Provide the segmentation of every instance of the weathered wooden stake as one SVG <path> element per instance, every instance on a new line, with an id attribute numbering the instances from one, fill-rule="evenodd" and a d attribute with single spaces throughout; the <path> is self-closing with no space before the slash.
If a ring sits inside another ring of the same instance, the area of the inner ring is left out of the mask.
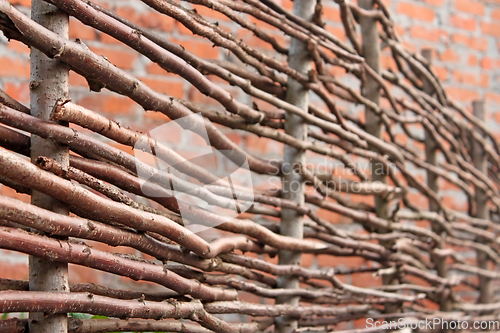
<path id="1" fill-rule="evenodd" d="M 437 145 L 432 136 L 426 128 L 425 130 L 425 144 L 426 162 L 437 167 Z M 439 257 L 437 256 L 433 259 L 436 266 L 438 276 L 446 278 L 447 274 L 446 257 Z M 427 170 L 427 184 L 430 189 L 436 193 L 439 191 L 438 177 L 433 171 Z M 451 311 L 452 309 L 451 299 L 448 297 L 442 297 L 440 300 L 440 311 Z M 431 83 L 424 79 L 423 80 L 423 91 L 432 96 L 435 92 Z M 422 56 L 431 63 L 433 59 L 433 49 L 424 49 L 422 52 Z M 429 211 L 434 212 L 439 212 L 439 206 L 433 200 L 429 200 Z M 442 229 L 438 224 L 434 223 L 432 226 L 432 230 L 439 235 L 442 235 L 443 231 Z M 441 249 L 445 247 L 444 243 L 441 243 L 436 246 Z"/>
<path id="2" fill-rule="evenodd" d="M 475 217 L 483 219 L 490 219 L 488 204 L 488 198 L 484 190 L 480 188 L 475 188 L 475 198 L 476 208 Z M 482 146 L 479 142 L 475 141 L 473 143 L 473 148 L 472 157 L 474 166 L 482 173 L 486 175 L 488 174 L 487 169 L 487 156 Z M 491 303 L 494 295 L 492 280 L 486 277 L 479 276 L 480 295 L 479 302 L 484 304 Z M 485 122 L 485 105 L 483 100 L 477 100 L 472 103 L 474 116 Z M 481 251 L 477 251 L 477 263 L 479 268 L 489 270 L 489 262 L 487 253 Z M 484 132 L 479 134 L 484 135 Z"/>
<path id="3" fill-rule="evenodd" d="M 294 165 L 305 165 L 305 152 L 285 144 L 284 150 L 283 179 L 282 184 L 283 198 L 302 204 L 304 203 L 304 181 L 300 173 L 294 171 Z M 290 67 L 303 74 L 307 75 L 312 67 L 311 60 L 307 48 L 307 44 L 292 38 L 289 50 L 288 59 Z M 281 215 L 280 234 L 303 239 L 303 216 L 292 209 L 281 209 Z M 301 84 L 290 77 L 287 84 L 287 92 L 286 101 L 307 111 L 309 101 L 308 97 L 309 91 Z M 285 123 L 285 133 L 302 140 L 307 140 L 307 125 L 300 116 L 287 112 Z M 308 21 L 312 21 L 315 10 L 316 1 L 306 0 L 295 0 L 293 6 L 293 13 Z M 292 333 L 297 327 L 297 320 L 287 317 L 281 317 L 276 320 L 276 333 Z M 287 251 L 281 250 L 279 254 L 279 264 L 288 265 L 301 265 L 301 252 Z M 299 288 L 299 278 L 291 276 L 282 276 L 277 279 L 278 288 Z M 277 297 L 276 304 L 284 303 L 297 306 L 299 302 L 300 297 Z"/>
<path id="4" fill-rule="evenodd" d="M 68 87 L 68 77 L 69 71 L 67 65 L 54 59 L 50 59 L 38 50 L 31 48 L 30 102 L 32 115 L 44 120 L 49 120 L 51 111 L 57 100 L 61 98 L 65 99 L 69 98 Z M 39 258 L 30 256 L 29 261 L 29 288 L 33 291 L 50 291 L 69 292 L 68 277 L 68 265 L 66 264 L 43 260 Z M 52 5 L 48 4 L 42 0 L 32 0 L 32 19 L 36 22 L 62 36 L 68 38 L 69 17 Z M 48 315 L 43 313 L 30 313 L 30 333 L 52 333 L 67 332 L 67 314 Z M 32 136 L 31 143 L 31 155 L 32 161 L 39 156 L 47 156 L 55 159 L 64 165 L 69 165 L 69 152 L 67 148 L 36 136 Z M 34 191 L 32 195 L 32 203 L 40 207 L 62 214 L 69 214 L 68 207 L 60 202 L 44 194 Z"/>
<path id="5" fill-rule="evenodd" d="M 380 57 L 380 39 L 377 24 L 377 20 L 366 16 L 361 16 L 359 21 L 361 29 L 362 39 L 362 52 L 366 62 L 375 72 L 380 73 L 381 68 Z M 363 96 L 380 106 L 381 90 L 381 85 L 372 77 L 368 75 L 363 81 L 362 92 Z M 366 126 L 365 127 L 366 132 L 378 138 L 382 138 L 382 133 L 383 125 L 380 117 L 374 112 L 366 106 L 365 111 Z M 381 163 L 374 163 L 372 160 L 370 167 L 372 181 L 387 184 L 387 180 L 386 171 Z M 375 196 L 375 209 L 378 217 L 385 219 L 389 219 L 389 202 L 383 196 Z M 397 283 L 396 273 L 382 276 L 382 284 L 387 285 Z M 375 2 L 372 0 L 358 0 L 359 7 L 368 10 L 373 10 Z M 398 305 L 386 305 L 385 312 L 390 313 L 398 312 Z M 391 243 L 381 242 L 381 245 L 390 247 Z M 384 233 L 388 231 L 379 229 L 377 232 Z"/>
<path id="6" fill-rule="evenodd" d="M 367 64 L 376 72 L 380 74 L 380 52 L 379 35 L 377 27 L 377 20 L 364 16 L 360 16 L 360 22 L 362 37 L 362 45 L 363 55 Z M 378 138 L 382 138 L 382 123 L 379 116 L 367 107 L 365 110 L 366 126 L 366 131 L 370 134 Z M 380 85 L 375 79 L 367 75 L 362 88 L 363 96 L 367 98 L 378 105 L 380 105 Z M 372 181 L 380 182 L 386 185 L 387 181 L 385 171 L 382 166 L 375 163 L 371 163 L 371 169 Z M 384 218 L 388 218 L 388 202 L 383 197 L 375 197 L 376 210 L 377 216 Z M 368 10 L 374 9 L 374 0 L 360 0 L 358 3 L 361 8 Z"/>

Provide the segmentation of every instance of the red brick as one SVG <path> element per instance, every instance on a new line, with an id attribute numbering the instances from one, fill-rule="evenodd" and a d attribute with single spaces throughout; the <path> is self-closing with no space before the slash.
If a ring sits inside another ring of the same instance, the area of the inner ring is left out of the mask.
<path id="1" fill-rule="evenodd" d="M 402 42 L 403 46 L 408 50 L 415 53 L 419 51 L 415 44 L 409 41 L 412 39 L 409 39 Z"/>
<path id="2" fill-rule="evenodd" d="M 478 62 L 478 60 L 476 56 L 474 55 L 469 55 L 467 62 L 469 66 L 473 66 L 473 67 L 477 66 Z"/>
<path id="3" fill-rule="evenodd" d="M 148 74 L 160 75 L 164 77 L 180 77 L 176 74 L 168 72 L 157 64 L 153 62 L 151 62 L 146 65 L 146 70 Z"/>
<path id="4" fill-rule="evenodd" d="M 77 101 L 77 103 L 89 109 L 106 113 L 123 114 L 121 115 L 132 114 L 136 109 L 136 104 L 131 100 L 129 98 L 115 95 L 104 95 L 102 92 L 97 94 L 91 94 Z"/>
<path id="5" fill-rule="evenodd" d="M 105 56 L 111 63 L 120 68 L 125 69 L 132 69 L 134 64 L 133 64 L 137 57 L 137 53 L 130 51 L 109 48 L 101 47 L 89 47 L 93 52 L 99 55 Z"/>
<path id="6" fill-rule="evenodd" d="M 338 6 L 331 7 L 329 3 L 328 6 L 325 2 L 323 5 L 323 19 L 326 20 L 338 22 L 341 22 L 340 13 Z"/>
<path id="7" fill-rule="evenodd" d="M 69 74 L 69 82 L 70 86 L 79 86 L 88 87 L 88 84 L 85 78 L 82 76 L 72 71 L 70 71 Z"/>
<path id="8" fill-rule="evenodd" d="M 317 262 L 320 267 L 335 267 L 344 266 L 349 268 L 358 267 L 364 264 L 365 260 L 360 257 L 338 257 L 330 255 L 317 255 Z"/>
<path id="9" fill-rule="evenodd" d="M 171 41 L 176 43 L 184 47 L 188 51 L 195 54 L 200 56 L 206 59 L 217 59 L 219 54 L 219 48 L 214 46 L 210 41 L 204 40 L 199 39 L 195 41 L 187 40 L 178 40 L 172 38 Z"/>
<path id="10" fill-rule="evenodd" d="M 122 45 L 122 42 L 107 34 L 100 32 L 98 33 L 99 39 L 99 40 L 101 43 L 112 44 L 118 44 Z"/>
<path id="11" fill-rule="evenodd" d="M 422 39 L 434 42 L 442 42 L 442 39 L 446 39 L 448 36 L 447 32 L 444 31 L 439 29 L 428 28 L 424 26 L 411 26 L 410 29 L 410 36 L 413 38 L 418 39 Z"/>
<path id="12" fill-rule="evenodd" d="M 454 70 L 453 74 L 453 78 L 457 83 L 474 84 L 476 83 L 476 75 L 471 73 L 469 73 L 462 71 L 458 70 Z"/>
<path id="13" fill-rule="evenodd" d="M 396 63 L 394 59 L 391 55 L 386 55 L 382 54 L 381 57 L 381 64 L 382 68 L 386 69 L 390 69 L 396 72 L 398 71 L 398 68 Z"/>
<path id="14" fill-rule="evenodd" d="M 500 20 L 500 8 L 492 10 L 491 14 L 491 18 L 496 20 Z"/>
<path id="15" fill-rule="evenodd" d="M 422 6 L 411 3 L 399 3 L 397 7 L 397 13 L 400 13 L 406 15 L 415 19 L 430 22 L 434 20 L 435 14 L 433 10 L 427 7 Z"/>
<path id="16" fill-rule="evenodd" d="M 481 67 L 484 69 L 493 69 L 494 65 L 494 63 L 493 59 L 486 57 L 481 60 Z"/>
<path id="17" fill-rule="evenodd" d="M 371 206 L 375 206 L 375 197 L 370 195 L 352 194 L 349 195 L 349 196 L 352 202 L 357 203 L 363 203 Z"/>
<path id="18" fill-rule="evenodd" d="M 482 87 L 487 88 L 490 86 L 490 82 L 489 77 L 487 74 L 483 74 L 483 73 L 479 75 L 478 85 Z"/>
<path id="19" fill-rule="evenodd" d="M 446 89 L 446 91 L 451 97 L 460 101 L 466 102 L 470 102 L 474 100 L 479 98 L 479 93 L 476 91 L 470 89 L 455 87 L 450 87 Z"/>
<path id="20" fill-rule="evenodd" d="M 229 132 L 225 133 L 223 132 L 227 138 L 229 138 L 232 142 L 241 147 L 242 143 L 242 136 L 238 133 L 233 132 Z"/>
<path id="21" fill-rule="evenodd" d="M 8 197 L 14 198 L 21 201 L 28 203 L 30 203 L 31 199 L 29 195 L 21 193 L 16 192 L 15 190 L 5 185 L 1 185 L 0 192 L 1 195 Z"/>
<path id="22" fill-rule="evenodd" d="M 166 15 L 161 14 L 156 12 L 148 12 L 141 15 L 140 16 L 137 22 L 140 25 L 146 28 L 151 29 L 161 30 L 167 32 L 172 32 L 175 23 L 174 19 Z"/>
<path id="23" fill-rule="evenodd" d="M 69 274 L 71 282 L 78 283 L 91 283 L 102 284 L 103 279 L 106 275 L 106 273 L 88 267 L 71 264 L 69 264 Z"/>
<path id="24" fill-rule="evenodd" d="M 246 292 L 244 293 L 239 293 L 238 296 L 239 299 L 244 302 L 260 304 L 263 298 L 257 295 Z"/>
<path id="25" fill-rule="evenodd" d="M 25 54 L 29 54 L 30 52 L 30 48 L 26 45 L 18 41 L 14 40 L 10 40 L 8 44 L 8 49 L 13 51 L 17 53 Z"/>
<path id="26" fill-rule="evenodd" d="M 439 187 L 440 189 L 446 191 L 450 190 L 455 191 L 459 191 L 461 190 L 460 187 L 455 184 L 443 179 L 444 178 L 440 178 L 438 179 Z"/>
<path id="27" fill-rule="evenodd" d="M 484 15 L 484 5 L 482 2 L 478 2 L 469 0 L 455 0 L 455 8 L 460 11 L 461 11 L 478 15 Z"/>
<path id="28" fill-rule="evenodd" d="M 325 28 L 328 31 L 333 34 L 338 38 L 343 41 L 346 41 L 347 39 L 345 32 L 346 31 L 342 28 L 336 27 L 330 25 L 326 25 Z"/>
<path id="29" fill-rule="evenodd" d="M 373 272 L 368 272 L 364 273 L 351 274 L 352 284 L 354 286 L 366 288 L 383 285 L 382 284 L 382 280 L 381 276 L 374 277 Z"/>
<path id="30" fill-rule="evenodd" d="M 170 80 L 163 78 L 159 79 L 145 78 L 138 78 L 143 82 L 151 88 L 156 91 L 167 94 L 170 96 L 181 98 L 184 96 L 184 86 L 182 82 L 173 82 Z"/>
<path id="31" fill-rule="evenodd" d="M 272 257 L 268 254 L 264 254 L 263 259 L 267 262 L 274 264 L 278 264 L 278 258 L 279 260 L 278 256 L 272 256 Z M 247 253 L 244 254 L 247 255 Z"/>
<path id="32" fill-rule="evenodd" d="M 482 51 L 486 51 L 488 42 L 485 38 L 469 36 L 462 34 L 457 33 L 453 35 L 452 39 L 453 43 L 465 45 L 470 48 Z"/>
<path id="33" fill-rule="evenodd" d="M 121 150 L 131 155 L 134 155 L 134 148 L 130 146 L 118 143 L 113 141 L 114 142 L 109 142 L 108 144 L 113 147 Z"/>
<path id="34" fill-rule="evenodd" d="M 500 104 L 500 94 L 492 92 L 487 92 L 485 95 L 485 100 L 488 102 L 492 102 L 498 104 Z M 500 113 L 496 113 L 499 114 L 500 116 Z"/>
<path id="35" fill-rule="evenodd" d="M 403 27 L 397 24 L 396 24 L 394 28 L 397 34 L 402 37 L 403 36 L 406 34 L 406 28 Z"/>
<path id="36" fill-rule="evenodd" d="M 443 5 L 444 4 L 444 0 L 424 0 L 425 3 L 435 6 L 439 7 Z"/>
<path id="37" fill-rule="evenodd" d="M 10 4 L 15 5 L 19 5 L 27 7 L 31 7 L 31 0 L 9 0 Z"/>
<path id="38" fill-rule="evenodd" d="M 72 38 L 79 38 L 83 40 L 94 40 L 96 36 L 97 31 L 93 28 L 84 24 L 78 20 L 71 17 L 69 23 L 69 37 Z"/>
<path id="39" fill-rule="evenodd" d="M 315 255 L 313 254 L 307 253 L 303 253 L 301 257 L 301 266 L 304 267 L 310 267 L 312 264 L 315 258 Z"/>
<path id="40" fill-rule="evenodd" d="M 499 38 L 500 36 L 500 23 L 493 23 L 481 22 L 481 31 L 485 34 L 486 34 Z"/>
<path id="41" fill-rule="evenodd" d="M 456 52 L 449 48 L 450 49 L 445 49 L 447 50 L 440 54 L 439 53 L 439 58 L 441 61 L 448 62 L 456 62 L 460 61 L 460 57 Z"/>
<path id="42" fill-rule="evenodd" d="M 192 31 L 190 30 L 180 22 L 176 21 L 175 24 L 177 31 L 181 34 L 190 36 L 194 35 Z"/>
<path id="43" fill-rule="evenodd" d="M 29 270 L 27 264 L 18 264 L 6 262 L 0 262 L 0 270 L 2 273 L 2 278 L 14 279 L 19 280 L 27 280 L 29 275 Z M 1 250 L 0 254 L 3 258 L 7 258 L 18 255 L 20 254 L 15 252 L 6 250 Z M 27 257 L 25 261 L 28 261 Z"/>
<path id="44" fill-rule="evenodd" d="M 14 59 L 7 57 L 0 57 L 0 77 L 9 77 L 26 78 L 30 78 L 30 68 L 28 59 Z"/>
<path id="45" fill-rule="evenodd" d="M 174 25 L 174 19 L 166 15 L 161 14 L 156 12 L 149 11 L 142 13 L 137 12 L 134 8 L 128 7 L 121 7 L 116 10 L 116 14 L 143 27 L 150 29 L 154 29 L 161 30 L 167 32 L 172 32 Z"/>
<path id="46" fill-rule="evenodd" d="M 18 101 L 22 103 L 29 104 L 30 98 L 30 92 L 28 83 L 18 83 L 6 82 L 4 86 L 4 89 L 7 94 Z"/>
<path id="47" fill-rule="evenodd" d="M 476 30 L 476 20 L 474 19 L 461 16 L 457 15 L 454 15 L 450 16 L 450 21 L 451 25 L 456 27 L 462 29 L 473 31 Z"/>
<path id="48" fill-rule="evenodd" d="M 445 206 L 459 211 L 463 211 L 467 209 L 467 205 L 464 205 L 464 203 L 459 201 L 458 201 L 456 197 L 452 195 L 443 195 L 441 199 L 441 201 Z"/>
<path id="49" fill-rule="evenodd" d="M 259 137 L 253 134 L 248 134 L 245 138 L 246 145 L 251 152 L 258 152 L 262 154 L 280 154 L 283 150 L 283 144 L 270 139 L 266 138 Z"/>
<path id="50" fill-rule="evenodd" d="M 472 85 L 478 85 L 482 87 L 488 87 L 489 85 L 489 79 L 488 75 L 484 74 L 480 74 L 478 75 L 461 71 L 459 70 L 455 70 L 453 74 L 454 74 L 454 80 L 459 83 L 462 83 Z"/>

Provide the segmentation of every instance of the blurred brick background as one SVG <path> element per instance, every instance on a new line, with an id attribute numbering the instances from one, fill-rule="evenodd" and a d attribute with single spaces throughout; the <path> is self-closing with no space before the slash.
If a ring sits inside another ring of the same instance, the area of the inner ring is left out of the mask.
<path id="1" fill-rule="evenodd" d="M 485 99 L 487 103 L 488 125 L 500 134 L 500 0 L 479 1 L 467 0 L 386 0 L 392 11 L 397 31 L 409 48 L 416 52 L 426 48 L 433 48 L 435 70 L 446 88 L 449 95 L 468 106 L 474 99 Z M 176 97 L 193 100 L 212 108 L 220 107 L 218 103 L 205 97 L 180 77 L 167 73 L 143 56 L 112 38 L 83 25 L 78 20 L 70 19 L 70 39 L 80 38 L 92 51 L 104 56 L 116 66 L 129 72 L 157 91 Z M 114 10 L 117 14 L 146 28 L 152 29 L 182 45 L 188 50 L 204 58 L 224 60 L 228 59 L 228 52 L 212 46 L 211 42 L 195 36 L 181 24 L 168 17 L 153 12 L 138 0 L 108 1 L 102 0 L 100 4 Z M 100 93 L 90 92 L 85 80 L 72 72 L 70 78 L 70 94 L 74 102 L 103 114 L 127 126 L 143 131 L 147 131 L 169 120 L 165 115 L 145 111 L 133 101 L 106 90 Z M 9 42 L 1 35 L 0 40 L 0 87 L 17 100 L 29 105 L 29 48 L 16 41 Z M 252 46 L 273 55 L 272 48 L 232 22 L 227 17 L 203 7 L 195 6 L 182 2 L 184 6 L 191 8 L 195 7 L 199 13 Z M 282 153 L 283 145 L 248 134 L 244 135 L 223 129 L 237 143 L 251 153 L 271 158 L 278 158 Z M 26 279 L 28 275 L 26 256 L 0 250 L 0 277 Z M 79 267 L 72 267 L 70 277 L 72 282 L 93 282 L 115 287 L 129 282 L 125 279 Z M 316 267 L 339 266 L 351 267 L 364 265 L 364 259 L 304 255 L 303 265 Z M 342 39 L 346 41 L 336 2 L 323 0 L 325 27 Z M 358 286 L 368 286 L 380 283 L 371 273 L 346 276 L 346 281 Z M 443 188 L 442 195 L 447 204 L 463 210 L 463 198 L 456 195 L 452 189 Z M 228 85 L 217 79 L 212 79 L 229 91 L 242 102 L 251 103 L 250 98 L 237 88 Z M 183 137 L 176 137 L 177 148 L 187 151 L 197 147 L 186 133 Z M 288 42 L 279 31 L 259 22 L 260 27 L 284 44 Z M 329 212 L 319 214 L 333 223 L 349 224 L 348 219 Z M 29 15 L 30 0 L 10 0 L 10 2 Z M 398 69 L 388 53 L 384 53 L 382 60 L 384 68 Z M 27 196 L 19 195 L 3 185 L 0 194 L 30 200 Z M 281 0 L 282 5 L 291 9 L 292 1 Z M 321 158 L 310 154 L 308 161 L 317 162 Z M 339 78 L 345 74 L 340 70 L 331 73 Z M 362 110 L 353 106 L 348 106 L 354 113 Z M 258 102 L 260 108 L 270 108 L 262 102 Z M 130 148 L 114 144 L 130 152 Z M 360 84 L 346 77 L 345 81 Z M 353 195 L 352 200 L 364 200 Z M 114 248 L 109 251 L 120 252 Z"/>

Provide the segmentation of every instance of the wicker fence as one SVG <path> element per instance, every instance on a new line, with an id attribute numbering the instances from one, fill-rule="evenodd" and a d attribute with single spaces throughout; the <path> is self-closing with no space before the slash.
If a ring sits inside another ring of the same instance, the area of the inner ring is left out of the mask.
<path id="1" fill-rule="evenodd" d="M 198 36 L 227 51 L 233 61 L 203 59 L 172 41 L 87 0 L 33 0 L 32 20 L 4 0 L 0 0 L 0 28 L 6 37 L 31 46 L 30 110 L 0 90 L 0 183 L 32 196 L 30 204 L 0 195 L 0 248 L 30 254 L 30 281 L 1 280 L 0 312 L 30 312 L 30 320 L 11 318 L 0 322 L 0 332 L 97 332 L 120 331 L 217 332 L 333 332 L 338 324 L 362 320 L 371 325 L 350 332 L 380 332 L 374 320 L 446 321 L 452 329 L 476 329 L 473 323 L 495 324 L 500 308 L 495 295 L 499 275 L 495 269 L 500 259 L 499 194 L 500 145 L 485 122 L 485 104 L 481 101 L 473 102 L 472 113 L 448 96 L 432 67 L 432 52 L 413 53 L 401 43 L 384 0 L 337 1 L 348 44 L 331 32 L 323 22 L 321 1 L 295 0 L 292 13 L 271 0 L 186 0 L 226 16 L 269 48 L 267 52 L 246 43 L 194 11 L 173 0 L 141 0 L 154 10 L 171 18 Z M 89 49 L 81 40 L 67 39 L 69 16 L 123 43 L 187 82 L 215 103 L 197 103 L 158 92 Z M 147 110 L 165 114 L 171 121 L 159 132 L 142 133 L 68 100 L 68 70 L 85 77 L 92 92 L 106 89 L 127 97 Z M 166 287 L 160 291 L 114 289 L 106 286 L 68 282 L 68 262 Z M 216 154 L 198 159 L 181 155 L 166 141 L 174 128 L 193 132 L 205 139 Z M 283 158 L 270 160 L 251 154 L 231 139 L 231 133 L 252 133 L 284 145 Z M 450 188 L 468 200 L 463 208 L 451 207 L 439 197 L 441 188 Z M 331 256 L 330 269 L 301 266 L 301 255 Z M 218 169 L 228 175 L 235 165 L 252 176 L 244 183 L 245 176 L 221 177 L 205 164 L 216 156 Z M 358 274 L 381 278 L 381 285 L 368 289 L 351 283 Z M 96 242 L 132 249 L 131 254 L 120 254 L 90 246 Z M 240 101 L 218 83 L 222 81 L 245 92 L 249 100 Z M 382 54 L 390 55 L 400 71 L 387 71 L 379 65 Z M 338 257 L 348 257 L 363 263 L 353 268 L 335 266 Z M 86 313 L 105 316 L 99 319 L 68 318 L 66 313 Z M 349 228 L 329 222 L 328 213 L 349 220 Z M 135 156 L 110 142 L 134 148 Z M 278 256 L 278 263 L 262 259 Z M 443 324 L 432 329 L 450 331 Z"/>

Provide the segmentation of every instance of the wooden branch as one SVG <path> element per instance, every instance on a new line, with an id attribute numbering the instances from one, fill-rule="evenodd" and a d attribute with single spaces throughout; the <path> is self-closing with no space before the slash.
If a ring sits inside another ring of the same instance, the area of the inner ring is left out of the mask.
<path id="1" fill-rule="evenodd" d="M 181 226 L 165 217 L 136 210 L 124 205 L 98 196 L 87 190 L 77 186 L 48 172 L 42 170 L 11 153 L 1 148 L 0 153 L 0 174 L 8 177 L 18 183 L 39 191 L 46 193 L 50 193 L 51 196 L 68 204 L 94 213 L 102 216 L 102 219 L 126 225 L 140 230 L 158 232 L 166 237 L 178 242 L 200 255 L 208 255 L 210 252 L 209 244 L 197 236 Z"/>
<path id="2" fill-rule="evenodd" d="M 188 294 L 198 299 L 209 300 L 233 300 L 237 298 L 236 292 L 232 290 L 209 287 L 192 280 L 187 280 L 172 272 L 167 271 L 164 267 L 145 262 L 135 260 L 90 248 L 89 246 L 73 242 L 56 240 L 45 236 L 35 235 L 19 229 L 0 227 L 1 240 L 0 247 L 29 254 L 38 256 L 46 260 L 51 260 L 56 262 L 71 263 L 86 266 L 135 279 L 155 282 L 181 294 Z"/>
<path id="3" fill-rule="evenodd" d="M 160 302 L 164 300 L 178 296 L 177 292 L 171 291 L 160 292 L 134 291 L 130 290 L 116 289 L 94 284 L 95 283 L 70 283 L 70 291 L 76 293 L 92 293 L 90 294 L 105 296 L 118 299 L 139 299 L 143 298 L 146 300 Z M 29 281 L 6 279 L 0 279 L 0 290 L 12 290 L 29 291 Z"/>

